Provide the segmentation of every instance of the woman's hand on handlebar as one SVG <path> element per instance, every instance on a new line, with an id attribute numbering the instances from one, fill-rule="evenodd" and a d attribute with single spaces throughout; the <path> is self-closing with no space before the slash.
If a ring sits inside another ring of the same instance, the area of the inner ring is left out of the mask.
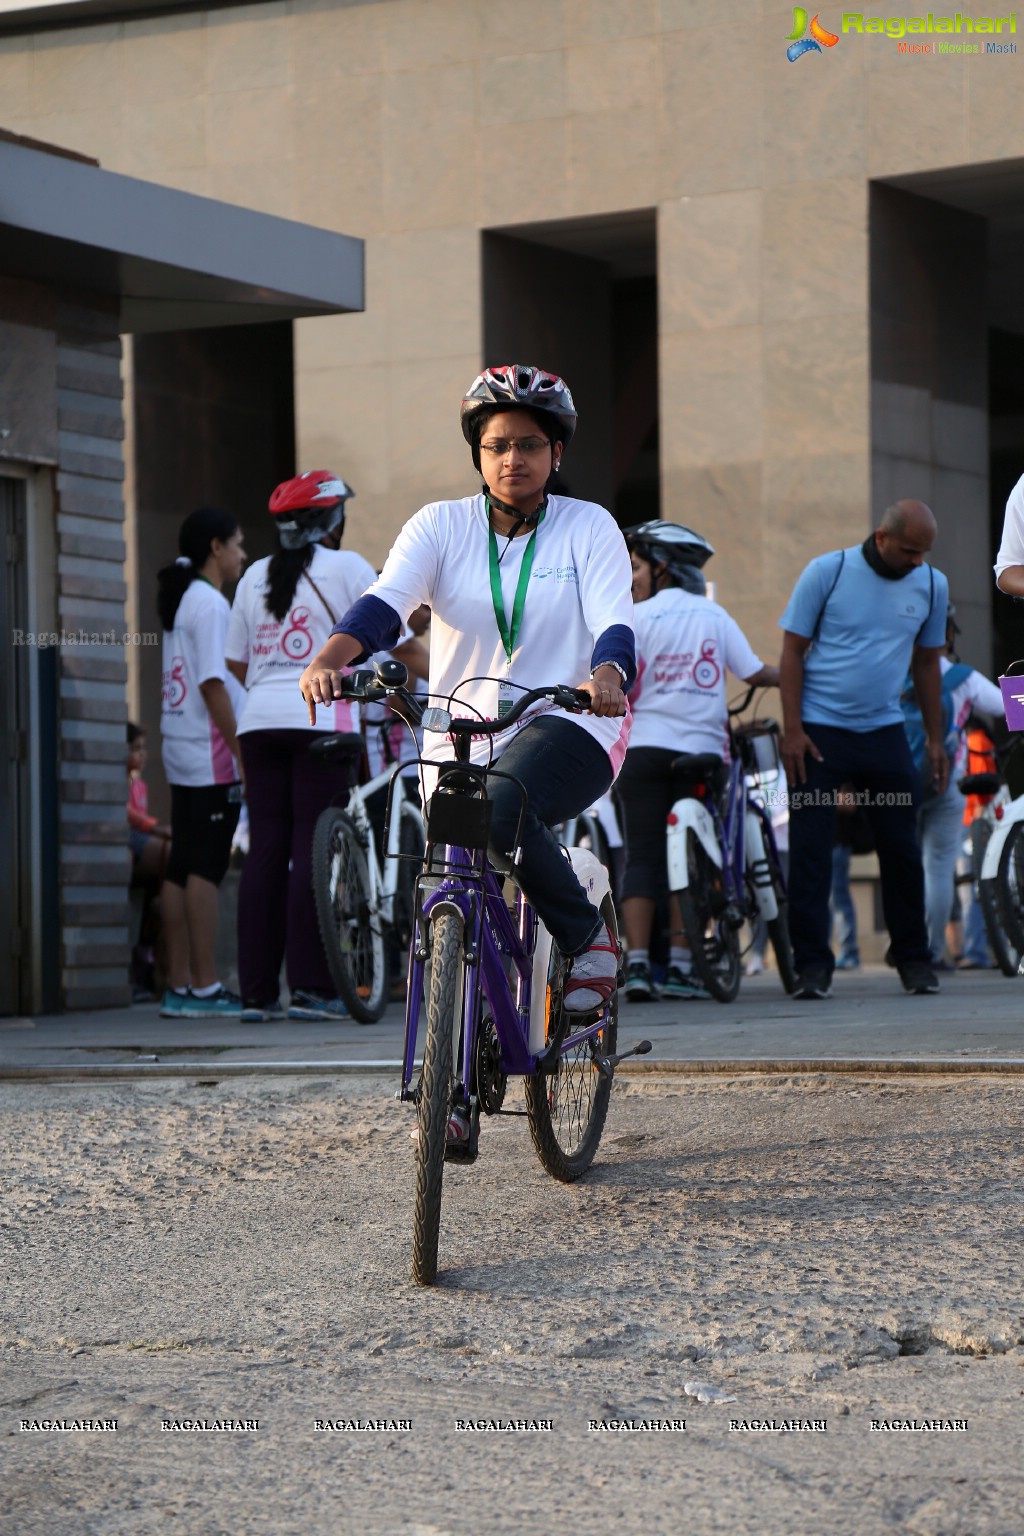
<path id="1" fill-rule="evenodd" d="M 600 717 L 611 717 L 624 716 L 626 712 L 626 699 L 621 685 L 622 679 L 617 669 L 610 666 L 601 666 L 595 669 L 595 676 L 577 685 L 578 691 L 589 695 L 591 700 L 588 712 Z"/>
<path id="2" fill-rule="evenodd" d="M 309 710 L 310 725 L 316 725 L 316 705 L 330 705 L 342 697 L 342 675 L 341 671 L 324 668 L 315 659 L 303 673 L 299 682 L 300 690 Z"/>
<path id="3" fill-rule="evenodd" d="M 343 696 L 342 687 L 342 669 L 349 665 L 362 650 L 361 642 L 344 632 L 331 635 L 316 657 L 309 664 L 300 677 L 299 687 L 308 708 L 310 724 L 316 725 L 316 705 L 330 705 Z"/>

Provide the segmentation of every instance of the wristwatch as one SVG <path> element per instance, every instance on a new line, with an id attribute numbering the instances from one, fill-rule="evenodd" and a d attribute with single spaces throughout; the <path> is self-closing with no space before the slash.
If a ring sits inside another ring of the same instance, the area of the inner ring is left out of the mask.
<path id="1" fill-rule="evenodd" d="M 627 680 L 627 676 L 623 667 L 616 662 L 609 660 L 609 661 L 601 663 L 591 671 L 590 677 L 593 681 L 596 672 L 602 666 L 611 666 L 618 672 L 624 685 Z"/>

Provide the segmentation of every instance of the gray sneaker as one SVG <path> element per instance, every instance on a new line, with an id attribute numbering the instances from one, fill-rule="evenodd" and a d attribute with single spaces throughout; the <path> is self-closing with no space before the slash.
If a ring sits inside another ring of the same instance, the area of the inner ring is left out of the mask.
<path id="1" fill-rule="evenodd" d="M 912 995 L 937 994 L 940 989 L 939 980 L 929 964 L 921 961 L 908 961 L 898 967 L 899 976 L 905 992 Z"/>
<path id="2" fill-rule="evenodd" d="M 829 975 L 824 971 L 807 970 L 799 975 L 793 994 L 794 999 L 803 1000 L 825 999 L 831 996 L 831 985 Z"/>

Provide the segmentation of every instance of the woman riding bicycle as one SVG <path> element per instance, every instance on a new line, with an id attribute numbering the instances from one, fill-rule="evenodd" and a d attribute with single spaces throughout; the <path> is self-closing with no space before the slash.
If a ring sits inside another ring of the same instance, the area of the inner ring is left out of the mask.
<path id="1" fill-rule="evenodd" d="M 624 757 L 631 721 L 624 694 L 635 674 L 630 562 L 622 536 L 609 512 L 593 503 L 550 493 L 551 483 L 578 422 L 571 395 L 561 378 L 530 366 L 514 364 L 484 370 L 461 400 L 461 425 L 484 485 L 478 495 L 426 505 L 401 530 L 380 577 L 342 619 L 299 683 L 313 722 L 317 705 L 330 705 L 341 692 L 340 669 L 392 644 L 415 607 L 427 602 L 432 612 L 430 694 L 453 699 L 465 713 L 500 719 L 521 691 L 556 681 L 568 682 L 590 695 L 590 709 L 581 717 L 555 713 L 542 701 L 508 732 L 474 743 L 472 758 L 480 764 L 502 755 L 501 769 L 524 786 L 528 799 L 515 878 L 566 956 L 575 957 L 564 997 L 567 1010 L 587 1011 L 601 1005 L 615 991 L 619 957 L 606 925 L 578 881 L 549 828 L 588 807 L 608 789 Z M 509 871 L 522 797 L 508 778 L 489 780 L 491 860 Z"/>
<path id="2" fill-rule="evenodd" d="M 678 796 L 671 765 L 681 753 L 712 752 L 728 758 L 728 721 L 725 670 L 753 685 L 776 686 L 779 669 L 762 663 L 729 613 L 708 599 L 701 569 L 715 550 L 700 534 L 666 521 L 653 520 L 625 531 L 632 563 L 639 676 L 629 698 L 635 715 L 629 750 L 616 791 L 624 812 L 627 855 L 621 901 L 629 958 L 624 995 L 632 1001 L 653 1001 L 655 994 L 648 955 L 657 901 L 667 893 L 666 818 Z M 691 972 L 690 950 L 681 944 L 682 921 L 675 896 L 671 902 L 672 937 L 663 995 L 682 999 L 708 996 Z"/>

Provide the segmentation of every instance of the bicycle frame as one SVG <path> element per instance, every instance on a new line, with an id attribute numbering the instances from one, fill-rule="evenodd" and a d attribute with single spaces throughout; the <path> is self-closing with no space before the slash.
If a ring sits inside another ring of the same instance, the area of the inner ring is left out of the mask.
<path id="1" fill-rule="evenodd" d="M 419 1017 L 422 1009 L 429 932 L 433 916 L 440 911 L 456 911 L 461 918 L 465 937 L 462 1006 L 461 1084 L 467 1099 L 483 1002 L 488 1006 L 501 1050 L 501 1070 L 508 1075 L 530 1076 L 550 1063 L 545 1042 L 548 972 L 552 939 L 531 906 L 517 889 L 514 917 L 504 899 L 504 880 L 489 864 L 482 852 L 446 845 L 443 872 L 422 874 L 418 879 L 417 924 L 411 949 L 401 1099 L 413 1099 Z M 572 849 L 569 861 L 598 907 L 609 890 L 607 871 L 588 850 Z M 608 1004 L 582 1028 L 569 1032 L 556 1048 L 559 1055 L 598 1035 L 607 1023 Z"/>
<path id="2" fill-rule="evenodd" d="M 726 902 L 743 911 L 748 870 L 756 892 L 760 913 L 769 921 L 777 917 L 778 909 L 766 856 L 770 856 L 778 868 L 779 860 L 770 815 L 752 791 L 738 755 L 731 761 L 723 811 L 712 797 L 685 796 L 674 803 L 668 827 L 668 858 L 670 889 L 679 891 L 689 884 L 685 831 L 690 830 L 697 836 L 712 862 L 723 871 Z"/>
<path id="3" fill-rule="evenodd" d="M 367 859 L 371 898 L 371 911 L 379 913 L 384 922 L 390 925 L 394 919 L 394 901 L 398 884 L 398 859 L 400 844 L 402 807 L 411 802 L 406 794 L 402 780 L 401 766 L 387 768 L 363 785 L 356 785 L 350 790 L 345 809 L 372 856 Z M 386 824 L 385 858 L 382 864 L 378 853 L 374 831 L 366 806 L 366 799 L 378 790 L 388 787 L 388 812 Z"/>

